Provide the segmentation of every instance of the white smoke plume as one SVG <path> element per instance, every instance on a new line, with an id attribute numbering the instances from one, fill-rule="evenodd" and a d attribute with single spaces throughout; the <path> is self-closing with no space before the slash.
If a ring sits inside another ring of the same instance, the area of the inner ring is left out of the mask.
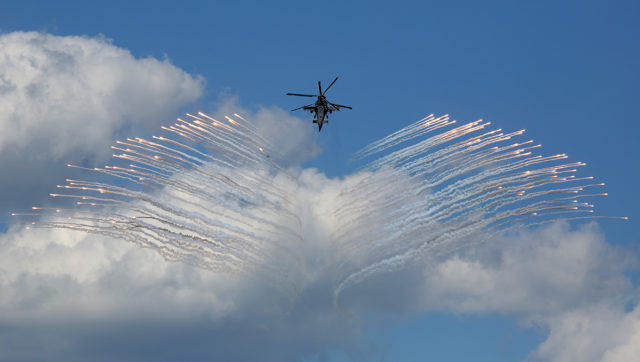
<path id="1" fill-rule="evenodd" d="M 373 161 L 362 171 L 346 178 L 339 189 L 326 182 L 312 186 L 324 197 L 316 201 L 299 195 L 297 189 L 309 187 L 304 175 L 281 166 L 289 151 L 256 131 L 255 125 L 236 113 L 219 120 L 199 111 L 165 128 L 168 136 L 154 136 L 151 140 L 129 138 L 111 147 L 123 164 L 87 169 L 121 180 L 113 183 L 68 179 L 53 196 L 73 199 L 78 206 L 99 208 L 85 211 L 56 209 L 33 227 L 51 227 L 85 231 L 127 240 L 156 250 L 169 260 L 187 261 L 218 272 L 253 272 L 257 270 L 277 274 L 274 280 L 291 282 L 294 289 L 299 286 L 289 264 L 305 263 L 300 253 L 301 245 L 316 244 L 325 246 L 321 254 L 331 254 L 335 284 L 334 293 L 336 301 L 341 291 L 374 275 L 397 270 L 441 252 L 525 225 L 543 223 L 550 220 L 584 218 L 594 207 L 585 198 L 604 194 L 580 194 L 584 189 L 604 185 L 600 183 L 583 184 L 593 178 L 573 176 L 583 162 L 557 164 L 565 155 L 542 156 L 531 154 L 537 146 L 531 141 L 508 143 L 511 138 L 521 135 L 523 131 L 505 133 L 500 130 L 484 131 L 489 122 L 475 121 L 427 138 L 429 133 L 454 124 L 447 116 L 429 116 L 365 148 L 358 156 L 378 153 L 419 137 L 424 139 L 389 153 Z M 305 225 L 299 216 L 324 202 L 329 213 L 316 216 L 312 226 Z"/>

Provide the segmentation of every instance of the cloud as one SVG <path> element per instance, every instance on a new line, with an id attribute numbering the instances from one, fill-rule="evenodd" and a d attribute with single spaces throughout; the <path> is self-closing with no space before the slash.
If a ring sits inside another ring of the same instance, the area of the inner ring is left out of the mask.
<path id="1" fill-rule="evenodd" d="M 203 90 L 203 78 L 192 76 L 171 64 L 167 59 L 160 61 L 154 58 L 136 59 L 129 51 L 113 46 L 108 39 L 73 36 L 62 36 L 33 32 L 14 32 L 0 36 L 0 47 L 2 54 L 0 58 L 0 152 L 5 152 L 10 148 L 16 151 L 39 152 L 53 158 L 64 156 L 73 151 L 92 154 L 104 154 L 116 134 L 129 127 L 145 130 L 174 115 L 178 108 L 199 98 Z"/>
<path id="2" fill-rule="evenodd" d="M 611 333 L 609 336 L 610 339 L 619 343 L 611 343 L 612 347 L 608 348 L 603 357 L 603 361 L 608 362 L 621 361 L 628 361 L 637 360 L 640 356 L 640 306 L 638 306 L 630 313 L 621 313 L 618 315 L 623 317 L 618 320 L 613 320 L 614 323 L 609 325 Z"/>
<path id="3" fill-rule="evenodd" d="M 175 306 L 175 314 L 166 317 L 179 319 L 181 311 L 188 314 L 202 313 L 217 316 L 233 308 L 233 303 L 225 298 L 224 287 L 226 279 L 218 275 L 192 270 L 180 264 L 165 262 L 160 256 L 121 241 L 64 230 L 24 230 L 15 228 L 11 230 L 0 239 L 2 250 L 0 257 L 2 264 L 2 296 L 0 304 L 4 323 L 17 320 L 26 321 L 64 320 L 79 314 L 99 320 L 107 320 L 115 315 L 141 317 L 147 315 L 159 317 L 167 312 L 166 306 Z M 194 294 L 189 291 L 202 289 Z M 164 305 L 159 309 L 154 308 L 158 305 Z"/>
<path id="4" fill-rule="evenodd" d="M 632 285 L 623 273 L 635 263 L 634 257 L 625 252 L 608 246 L 603 236 L 594 223 L 581 226 L 579 230 L 571 230 L 567 223 L 557 223 L 548 227 L 531 231 L 523 231 L 512 237 L 493 240 L 482 246 L 468 249 L 438 264 L 429 266 L 424 270 L 425 289 L 424 300 L 427 306 L 439 308 L 445 307 L 459 312 L 494 312 L 511 313 L 535 317 L 608 299 L 612 296 L 619 296 L 632 289 Z"/>
<path id="5" fill-rule="evenodd" d="M 353 357 L 365 356 L 369 347 L 355 351 L 361 326 L 347 320 L 328 303 L 319 303 L 311 296 L 301 296 L 293 305 L 289 295 L 274 289 L 259 276 L 241 277 L 237 275 L 213 273 L 187 264 L 165 261 L 157 253 L 122 241 L 65 230 L 49 229 L 25 230 L 17 227 L 0 236 L 0 360 L 21 359 L 108 360 L 116 357 L 120 360 L 158 359 L 168 360 L 181 356 L 202 359 L 281 361 L 314 357 L 328 346 L 352 352 Z"/>
<path id="6" fill-rule="evenodd" d="M 516 316 L 523 325 L 543 327 L 550 334 L 532 355 L 549 361 L 630 361 L 640 358 L 640 350 L 634 344 L 640 324 L 640 305 L 630 312 L 625 312 L 624 308 L 627 303 L 637 303 L 638 292 L 624 274 L 628 270 L 637 266 L 636 255 L 609 246 L 594 222 L 572 231 L 568 224 L 558 223 L 532 231 L 523 231 L 512 237 L 492 241 L 488 244 L 466 250 L 438 264 L 429 266 L 424 270 L 423 307 L 465 313 L 498 313 Z"/>
<path id="7" fill-rule="evenodd" d="M 156 252 L 106 237 L 58 229 L 23 230 L 16 227 L 0 237 L 0 325 L 9 326 L 9 330 L 0 336 L 0 346 L 19 339 L 24 345 L 22 353 L 36 353 L 19 336 L 32 336 L 46 353 L 69 360 L 106 356 L 115 348 L 122 351 L 118 358 L 124 360 L 174 357 L 159 340 L 195 359 L 210 357 L 238 360 L 297 360 L 322 356 L 324 350 L 343 351 L 355 360 L 381 359 L 381 351 L 363 337 L 363 325 L 354 315 L 372 312 L 376 315 L 414 314 L 429 311 L 470 314 L 499 313 L 515 317 L 525 326 L 544 327 L 550 334 L 531 356 L 553 361 L 632 360 L 636 357 L 640 306 L 630 312 L 624 311 L 625 302 L 634 301 L 635 290 L 623 273 L 636 264 L 626 251 L 610 247 L 594 223 L 575 229 L 560 223 L 518 233 L 464 249 L 400 271 L 378 275 L 347 290 L 336 309 L 332 299 L 332 245 L 328 231 L 335 227 L 327 213 L 333 206 L 331 201 L 351 179 L 329 179 L 315 170 L 301 170 L 295 192 L 304 241 L 290 239 L 299 255 L 297 263 L 284 263 L 280 260 L 270 260 L 275 265 L 288 265 L 290 275 L 299 283 L 296 293 L 276 287 L 257 270 L 246 276 L 214 273 L 185 264 L 165 261 Z M 14 348 L 6 359 L 26 357 Z M 65 326 L 54 338 L 50 329 Z M 153 351 L 145 351 L 146 344 L 155 346 Z"/>
<path id="8" fill-rule="evenodd" d="M 14 32 L 0 35 L 0 166 L 3 176 L 0 181 L 0 189 L 13 191 L 0 193 L 0 213 L 6 214 L 11 210 L 33 204 L 47 196 L 53 186 L 72 174 L 63 167 L 66 163 L 103 163 L 111 153 L 109 147 L 116 138 L 145 133 L 174 118 L 180 108 L 200 98 L 203 92 L 204 80 L 199 76 L 191 75 L 173 65 L 168 59 L 136 58 L 129 51 L 113 45 L 104 37 L 60 36 L 35 32 Z"/>
<path id="9" fill-rule="evenodd" d="M 465 248 L 404 270 L 376 277 L 346 291 L 341 299 L 341 304 L 350 309 L 363 309 L 378 313 L 395 313 L 410 314 L 431 311 L 469 315 L 486 314 L 500 314 L 514 317 L 522 326 L 539 328 L 548 333 L 547 338 L 530 354 L 532 359 L 550 361 L 627 361 L 640 359 L 640 351 L 636 346 L 640 324 L 640 307 L 637 303 L 638 291 L 625 275 L 626 271 L 637 267 L 637 256 L 627 250 L 615 248 L 609 245 L 595 223 L 585 224 L 574 230 L 566 223 L 556 223 L 532 230 L 523 230 L 517 233 Z M 636 305 L 635 309 L 626 312 L 625 305 Z"/>
<path id="10" fill-rule="evenodd" d="M 551 361 L 599 361 L 614 362 L 634 361 L 640 358 L 639 338 L 640 322 L 640 306 L 636 306 L 634 310 L 627 312 L 619 304 L 609 303 L 597 303 L 592 305 L 565 311 L 548 318 L 545 322 L 550 331 L 548 338 L 537 348 L 536 355 L 541 358 Z"/>

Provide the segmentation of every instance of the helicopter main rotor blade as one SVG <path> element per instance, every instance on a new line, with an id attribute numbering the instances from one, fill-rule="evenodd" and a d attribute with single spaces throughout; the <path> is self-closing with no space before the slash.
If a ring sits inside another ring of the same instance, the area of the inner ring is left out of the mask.
<path id="1" fill-rule="evenodd" d="M 321 82 L 319 81 L 318 80 L 318 84 L 319 94 L 321 95 L 323 94 L 321 86 Z"/>
<path id="2" fill-rule="evenodd" d="M 311 97 L 317 97 L 317 95 L 300 94 L 296 93 L 287 93 L 286 95 L 298 96 Z"/>
<path id="3" fill-rule="evenodd" d="M 350 109 L 352 109 L 352 107 L 343 105 L 336 104 L 334 103 L 329 103 L 333 106 L 336 107 L 340 107 Z"/>
<path id="4" fill-rule="evenodd" d="M 321 93 L 324 95 L 338 79 L 338 77 L 336 77 L 332 83 L 324 90 L 324 93 Z"/>

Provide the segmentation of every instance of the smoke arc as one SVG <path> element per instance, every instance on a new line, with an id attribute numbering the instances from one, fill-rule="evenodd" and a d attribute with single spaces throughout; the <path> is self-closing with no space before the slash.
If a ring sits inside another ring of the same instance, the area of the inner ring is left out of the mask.
<path id="1" fill-rule="evenodd" d="M 163 129 L 166 135 L 149 139 L 129 138 L 113 145 L 115 164 L 97 168 L 72 167 L 96 173 L 94 180 L 69 180 L 50 196 L 74 200 L 74 208 L 46 208 L 34 206 L 33 212 L 12 214 L 16 216 L 38 216 L 28 228 L 64 228 L 121 239 L 155 250 L 168 260 L 187 262 L 215 272 L 263 275 L 276 285 L 296 292 L 314 280 L 331 278 L 335 304 L 342 291 L 378 274 L 392 272 L 511 230 L 555 221 L 605 217 L 594 215 L 589 198 L 607 194 L 593 191 L 604 184 L 576 175 L 583 162 L 568 162 L 565 154 L 543 156 L 535 153 L 541 146 L 530 140 L 512 142 L 524 135 L 524 130 L 509 132 L 489 128 L 490 122 L 480 120 L 459 125 L 447 115 L 437 117 L 430 115 L 361 149 L 351 158 L 364 166 L 342 179 L 309 178 L 309 171 L 286 167 L 276 141 L 258 133 L 255 124 L 236 113 L 219 120 L 199 111 Z"/>

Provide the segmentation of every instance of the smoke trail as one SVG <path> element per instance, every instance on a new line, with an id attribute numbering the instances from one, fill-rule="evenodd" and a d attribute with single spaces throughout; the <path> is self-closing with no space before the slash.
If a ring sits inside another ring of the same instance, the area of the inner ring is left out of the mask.
<path id="1" fill-rule="evenodd" d="M 326 192 L 323 185 L 308 190 L 299 179 L 300 174 L 282 167 L 282 157 L 275 142 L 258 135 L 253 124 L 237 114 L 220 121 L 200 112 L 163 129 L 171 135 L 151 139 L 131 138 L 113 145 L 121 164 L 86 170 L 113 177 L 111 182 L 72 180 L 58 187 L 66 191 L 51 196 L 75 200 L 78 207 L 71 209 L 34 209 L 44 211 L 21 215 L 40 215 L 31 227 L 71 229 L 123 239 L 155 250 L 169 260 L 185 261 L 213 271 L 269 275 L 276 283 L 297 285 L 301 279 L 296 275 L 309 250 L 333 253 L 324 270 L 331 270 L 334 283 L 334 302 L 343 290 L 374 275 L 395 270 L 510 229 L 562 219 L 593 218 L 591 205 L 582 198 L 607 194 L 580 194 L 584 189 L 604 185 L 600 183 L 582 184 L 593 177 L 577 177 L 573 175 L 584 162 L 560 163 L 568 157 L 564 154 L 548 156 L 534 155 L 533 140 L 510 144 L 511 139 L 522 135 L 524 130 L 506 133 L 499 129 L 486 131 L 490 123 L 480 120 L 455 127 L 447 115 L 439 117 L 429 116 L 365 147 L 354 155 L 354 159 L 374 158 L 358 172 L 339 181 L 339 192 Z M 322 206 L 327 222 L 301 218 L 301 209 Z M 326 229 L 309 237 L 303 230 L 306 223 L 319 223 Z M 306 246 L 310 238 L 320 239 L 327 247 L 319 249 Z M 323 196 L 322 205 L 306 196 L 317 193 Z"/>

